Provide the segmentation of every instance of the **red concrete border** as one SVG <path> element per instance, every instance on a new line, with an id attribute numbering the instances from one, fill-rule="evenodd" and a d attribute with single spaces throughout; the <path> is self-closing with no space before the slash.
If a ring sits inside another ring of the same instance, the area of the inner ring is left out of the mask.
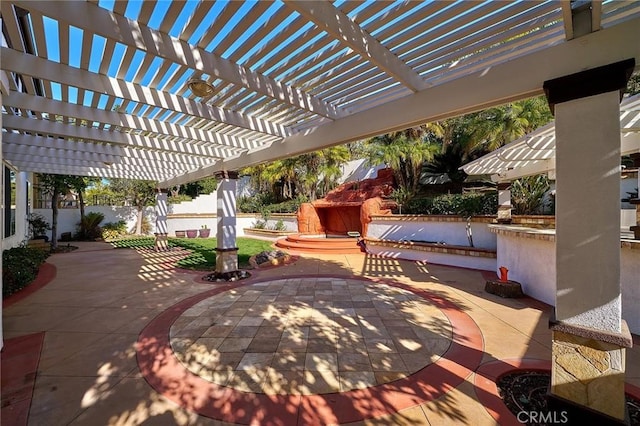
<path id="1" fill-rule="evenodd" d="M 547 360 L 533 359 L 506 359 L 488 362 L 481 365 L 477 370 L 474 379 L 475 392 L 480 402 L 491 416 L 502 426 L 513 425 L 523 425 L 517 418 L 507 407 L 498 393 L 497 380 L 506 374 L 520 370 L 551 372 L 551 362 Z M 640 400 L 640 388 L 626 382 L 625 387 L 625 393 L 635 398 Z"/>
<path id="2" fill-rule="evenodd" d="M 345 392 L 315 395 L 271 395 L 244 392 L 215 384 L 201 378 L 185 368 L 174 355 L 169 342 L 169 330 L 172 324 L 186 309 L 209 297 L 236 288 L 254 283 L 282 279 L 275 277 L 257 280 L 251 279 L 238 283 L 226 284 L 187 299 L 173 306 L 154 319 L 140 334 L 136 347 L 138 364 L 143 376 L 154 389 L 179 405 L 207 417 L 234 423 L 249 424 L 258 424 L 268 419 L 269 424 L 276 425 L 348 423 L 389 414 L 436 399 L 458 386 L 477 368 L 483 356 L 483 339 L 480 329 L 470 316 L 461 310 L 459 306 L 427 290 L 420 290 L 389 280 L 373 280 L 356 277 L 347 278 L 370 282 L 381 282 L 410 291 L 433 302 L 448 318 L 452 325 L 453 333 L 451 345 L 438 361 L 429 365 L 408 377 L 377 386 Z M 297 275 L 281 278 L 318 278 L 325 277 L 346 278 L 329 275 Z"/>
<path id="3" fill-rule="evenodd" d="M 57 272 L 57 268 L 52 264 L 45 262 L 40 267 L 37 276 L 32 282 L 22 289 L 3 300 L 2 307 L 6 308 L 13 305 L 39 290 L 50 283 L 56 276 Z"/>
<path id="4" fill-rule="evenodd" d="M 27 425 L 29 411 L 31 404 L 37 371 L 40 359 L 45 333 L 41 332 L 9 339 L 4 342 L 4 347 L 0 355 L 1 373 L 2 403 L 0 419 L 2 426 L 18 426 Z"/>

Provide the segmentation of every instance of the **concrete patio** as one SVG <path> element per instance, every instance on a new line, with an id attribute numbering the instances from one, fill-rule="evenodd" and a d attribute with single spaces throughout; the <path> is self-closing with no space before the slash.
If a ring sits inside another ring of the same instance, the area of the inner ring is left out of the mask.
<path id="1" fill-rule="evenodd" d="M 184 253 L 111 248 L 107 243 L 76 243 L 80 250 L 51 256 L 47 261 L 56 268 L 52 282 L 3 310 L 5 345 L 2 362 L 3 394 L 2 424 L 92 424 L 336 424 L 407 425 L 426 424 L 518 424 L 496 398 L 492 378 L 519 365 L 548 369 L 551 352 L 551 334 L 548 329 L 549 307 L 532 299 L 503 299 L 483 292 L 487 272 L 383 258 L 362 254 L 301 256 L 294 264 L 252 272 L 250 280 L 222 285 L 200 281 L 202 274 L 176 270 L 171 264 Z M 640 384 L 640 348 L 627 350 L 626 371 L 627 393 L 636 392 Z M 30 347 L 8 360 L 14 346 L 22 344 Z M 7 384 L 14 377 L 19 385 Z"/>

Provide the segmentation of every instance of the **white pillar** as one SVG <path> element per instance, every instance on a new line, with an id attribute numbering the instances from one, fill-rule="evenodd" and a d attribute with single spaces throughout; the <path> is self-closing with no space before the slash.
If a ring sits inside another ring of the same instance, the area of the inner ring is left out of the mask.
<path id="1" fill-rule="evenodd" d="M 217 237 L 216 260 L 216 272 L 223 273 L 234 272 L 238 270 L 236 235 L 236 188 L 238 173 L 225 171 L 216 173 L 215 176 L 218 180 L 217 195 Z"/>
<path id="2" fill-rule="evenodd" d="M 556 227 L 557 275 L 556 320 L 613 332 L 621 332 L 620 239 L 620 208 L 619 197 L 620 175 L 620 154 L 619 93 L 615 91 L 574 100 L 556 105 Z"/>
<path id="3" fill-rule="evenodd" d="M 549 404 L 551 410 L 567 410 L 570 424 L 599 423 L 607 419 L 623 420 L 625 416 L 624 381 L 625 348 L 632 345 L 631 336 L 621 316 L 620 251 L 620 202 L 619 198 L 621 141 L 619 104 L 622 92 L 634 66 L 634 60 L 629 60 L 545 82 L 544 89 L 555 117 L 556 147 L 556 291 L 555 318 L 550 322 L 553 333 L 551 394 Z"/>
<path id="4" fill-rule="evenodd" d="M 155 230 L 155 238 L 156 236 L 155 246 L 156 250 L 167 250 L 168 248 L 167 236 L 168 232 L 167 222 L 168 206 L 167 200 L 168 189 L 157 189 L 156 196 L 155 211 L 156 215 Z"/>
<path id="5" fill-rule="evenodd" d="M 511 213 L 512 208 L 511 201 L 511 193 L 510 189 L 511 185 L 510 182 L 502 182 L 497 184 L 498 196 L 498 202 L 497 221 L 500 223 L 511 223 L 512 216 Z"/>

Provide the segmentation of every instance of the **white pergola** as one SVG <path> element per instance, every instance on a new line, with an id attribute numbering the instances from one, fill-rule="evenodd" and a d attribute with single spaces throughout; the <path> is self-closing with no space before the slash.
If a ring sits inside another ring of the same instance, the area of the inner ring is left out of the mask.
<path id="1" fill-rule="evenodd" d="M 544 93 L 555 107 L 557 147 L 556 272 L 556 321 L 553 326 L 551 395 L 582 405 L 587 401 L 580 379 L 560 374 L 558 358 L 575 337 L 593 339 L 611 346 L 608 368 L 595 373 L 589 358 L 594 348 L 588 347 L 581 362 L 597 386 L 587 405 L 603 415 L 624 420 L 624 350 L 633 342 L 621 316 L 619 213 L 620 124 L 618 120 L 619 94 L 631 73 L 640 69 L 640 1 L 280 1 L 1 1 L 2 43 L 0 50 L 1 159 L 18 171 L 156 180 L 159 224 L 166 223 L 166 189 L 213 175 L 222 177 L 218 188 L 217 272 L 237 269 L 235 238 L 235 178 L 240 168 L 451 117 Z M 506 148 L 498 154 L 517 161 L 521 151 Z"/>
<path id="2" fill-rule="evenodd" d="M 492 152 L 461 167 L 469 175 L 491 175 L 493 181 L 499 182 L 510 181 L 522 177 L 545 173 L 554 172 L 556 167 L 556 144 L 555 121 L 544 126 Z M 620 106 L 621 155 L 627 155 L 640 152 L 640 94 L 623 99 Z"/>
<path id="3" fill-rule="evenodd" d="M 640 59 L 640 2 L 628 1 L 583 2 L 548 2 L 286 1 L 264 2 L 214 1 L 195 2 L 171 1 L 1 1 L 3 41 L 1 50 L 2 130 L 3 160 L 22 171 L 156 180 L 162 189 L 253 164 L 290 156 L 488 107 L 542 93 L 543 81 L 629 58 Z M 201 97 L 193 94 L 187 84 L 190 79 L 201 79 L 215 87 L 212 93 Z"/>

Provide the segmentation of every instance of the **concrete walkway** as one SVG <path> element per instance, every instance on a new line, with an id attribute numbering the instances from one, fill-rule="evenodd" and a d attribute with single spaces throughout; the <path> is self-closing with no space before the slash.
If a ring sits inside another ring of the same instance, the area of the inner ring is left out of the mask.
<path id="1" fill-rule="evenodd" d="M 53 425 L 216 424 L 316 424 L 427 425 L 515 423 L 496 401 L 487 376 L 478 373 L 522 364 L 546 366 L 550 357 L 549 307 L 531 299 L 502 299 L 484 292 L 485 272 L 353 254 L 303 256 L 291 265 L 256 271 L 249 280 L 225 285 L 201 282 L 199 274 L 175 270 L 171 264 L 184 253 L 177 251 L 159 253 L 143 250 L 113 249 L 107 243 L 78 243 L 80 250 L 51 256 L 47 261 L 56 267 L 55 278 L 43 288 L 3 310 L 5 349 L 3 356 L 3 424 Z M 39 360 L 17 358 L 12 368 L 36 380 L 12 394 L 5 384 L 5 358 L 17 344 L 39 354 Z M 640 387 L 640 351 L 636 346 L 627 352 L 627 383 Z"/>

